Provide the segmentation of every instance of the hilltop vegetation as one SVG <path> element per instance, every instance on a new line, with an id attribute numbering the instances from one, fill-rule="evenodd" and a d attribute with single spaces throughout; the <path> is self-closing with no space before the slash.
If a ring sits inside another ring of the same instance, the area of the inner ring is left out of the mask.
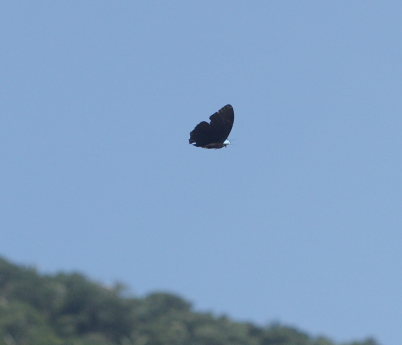
<path id="1" fill-rule="evenodd" d="M 274 324 L 262 327 L 249 323 L 236 322 L 224 316 L 219 317 L 208 313 L 195 312 L 190 303 L 176 295 L 165 293 L 153 293 L 143 298 L 125 297 L 120 285 L 111 288 L 103 286 L 90 280 L 82 274 L 71 274 L 41 275 L 33 268 L 17 266 L 0 257 L 0 345 L 336 345 L 331 340 L 324 337 L 313 337 L 295 328 Z M 347 345 L 379 345 L 372 338 L 367 340 L 354 342 Z"/>

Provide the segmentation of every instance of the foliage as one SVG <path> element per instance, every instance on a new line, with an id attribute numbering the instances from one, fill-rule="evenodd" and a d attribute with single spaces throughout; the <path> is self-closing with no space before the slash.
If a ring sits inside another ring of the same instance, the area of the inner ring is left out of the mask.
<path id="1" fill-rule="evenodd" d="M 0 345 L 190 345 L 336 345 L 330 340 L 323 337 L 312 337 L 297 329 L 276 324 L 262 327 L 249 323 L 236 322 L 224 316 L 218 317 L 208 313 L 195 312 L 190 303 L 175 295 L 161 292 L 151 294 L 143 298 L 138 298 L 123 296 L 121 285 L 106 287 L 92 281 L 80 274 L 40 275 L 34 268 L 20 267 L 0 258 Z M 376 341 L 369 338 L 364 341 L 354 342 L 348 345 L 379 345 Z"/>

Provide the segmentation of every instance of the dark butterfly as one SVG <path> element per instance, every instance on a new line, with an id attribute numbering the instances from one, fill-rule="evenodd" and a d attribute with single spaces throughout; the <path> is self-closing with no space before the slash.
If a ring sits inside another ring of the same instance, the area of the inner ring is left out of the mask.
<path id="1" fill-rule="evenodd" d="M 229 143 L 227 139 L 231 131 L 234 121 L 234 111 L 232 106 L 228 104 L 215 113 L 209 117 L 210 123 L 204 121 L 200 123 L 191 131 L 190 136 L 189 143 L 195 146 L 210 149 L 218 149 L 224 147 L 226 147 Z"/>

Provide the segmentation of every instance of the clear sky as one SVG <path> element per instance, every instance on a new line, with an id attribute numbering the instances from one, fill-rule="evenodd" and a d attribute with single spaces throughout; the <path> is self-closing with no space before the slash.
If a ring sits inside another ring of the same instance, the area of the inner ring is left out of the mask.
<path id="1" fill-rule="evenodd" d="M 103 283 L 125 282 L 136 296 L 158 290 L 176 292 L 193 303 L 197 310 L 225 313 L 238 320 L 249 320 L 263 324 L 275 320 L 342 341 L 373 336 L 385 345 L 402 345 L 402 96 L 402 2 L 360 0 L 316 1 L 211 1 L 102 1 L 28 1 L 4 1 L 0 6 L 0 146 L 1 164 L 0 223 L 1 231 L 0 254 L 13 261 L 35 266 L 43 272 L 80 271 Z M 192 128 L 228 102 L 235 108 L 235 124 L 230 137 L 232 145 L 222 150 L 204 150 L 187 144 Z"/>

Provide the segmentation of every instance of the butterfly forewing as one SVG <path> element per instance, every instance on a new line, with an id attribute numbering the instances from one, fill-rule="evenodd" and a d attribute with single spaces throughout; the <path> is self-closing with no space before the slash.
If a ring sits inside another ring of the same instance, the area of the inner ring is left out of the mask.
<path id="1" fill-rule="evenodd" d="M 214 132 L 216 137 L 215 140 L 218 142 L 224 142 L 228 137 L 230 133 L 233 126 L 234 120 L 234 113 L 232 105 L 226 105 L 217 112 L 210 116 L 210 121 L 211 119 L 210 125 Z"/>

